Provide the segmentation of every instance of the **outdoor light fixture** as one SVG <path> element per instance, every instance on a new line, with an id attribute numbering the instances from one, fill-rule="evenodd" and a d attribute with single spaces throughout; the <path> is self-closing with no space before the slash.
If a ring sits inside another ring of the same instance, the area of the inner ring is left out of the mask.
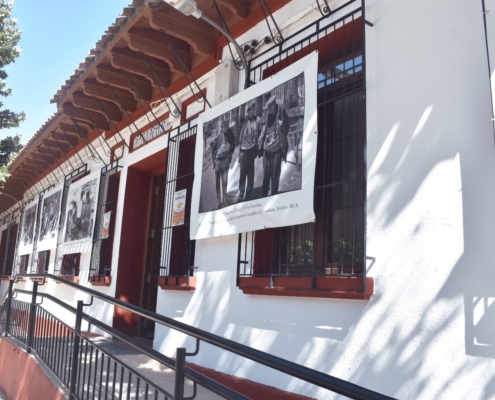
<path id="1" fill-rule="evenodd" d="M 182 13 L 188 16 L 192 15 L 193 16 L 197 18 L 201 18 L 202 14 L 202 11 L 197 8 L 197 4 L 195 0 L 165 0 L 165 3 L 166 2 L 175 8 Z"/>
<path id="2" fill-rule="evenodd" d="M 197 4 L 195 0 L 162 0 L 166 3 L 170 5 L 185 15 L 189 16 L 193 16 L 199 19 L 203 20 L 226 36 L 234 46 L 240 58 L 243 65 L 246 76 L 246 81 L 245 88 L 247 87 L 248 75 L 249 77 L 248 69 L 248 65 L 244 54 L 240 47 L 232 36 L 225 28 L 214 21 L 207 16 L 203 14 L 201 10 L 197 8 Z"/>

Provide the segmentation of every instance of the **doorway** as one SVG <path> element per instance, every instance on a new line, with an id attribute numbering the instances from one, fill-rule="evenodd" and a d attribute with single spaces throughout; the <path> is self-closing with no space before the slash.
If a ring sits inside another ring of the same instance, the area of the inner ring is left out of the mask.
<path id="1" fill-rule="evenodd" d="M 150 210 L 148 219 L 149 223 L 146 258 L 142 292 L 142 298 L 141 307 L 152 312 L 156 312 L 157 292 L 157 278 L 160 265 L 161 251 L 163 214 L 164 210 L 165 180 L 165 174 L 153 177 Z M 140 336 L 150 339 L 154 339 L 154 322 L 141 318 L 140 325 Z"/>
<path id="2" fill-rule="evenodd" d="M 164 197 L 164 169 L 167 150 L 163 150 L 129 167 L 127 173 L 121 236 L 116 284 L 115 297 L 121 300 L 153 312 L 156 311 L 157 290 L 156 279 L 160 259 L 161 243 L 161 228 L 163 215 Z M 154 325 L 147 322 L 134 313 L 115 307 L 113 321 L 113 327 L 130 336 L 152 339 L 154 335 Z"/>

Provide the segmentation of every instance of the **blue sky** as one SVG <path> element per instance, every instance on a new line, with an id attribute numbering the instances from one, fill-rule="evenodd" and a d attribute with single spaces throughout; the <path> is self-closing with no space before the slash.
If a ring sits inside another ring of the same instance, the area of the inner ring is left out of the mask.
<path id="1" fill-rule="evenodd" d="M 26 121 L 21 124 L 19 128 L 0 130 L 0 139 L 18 133 L 22 134 L 22 143 L 27 142 L 31 137 L 56 110 L 56 105 L 48 103 L 57 90 L 74 71 L 103 34 L 132 0 L 87 0 L 81 1 L 69 0 L 15 0 L 12 17 L 18 19 L 18 28 L 23 31 L 20 43 L 22 51 L 15 63 L 7 66 L 7 87 L 12 88 L 13 92 L 9 98 L 3 99 L 4 107 L 16 112 L 24 111 L 27 116 Z"/>

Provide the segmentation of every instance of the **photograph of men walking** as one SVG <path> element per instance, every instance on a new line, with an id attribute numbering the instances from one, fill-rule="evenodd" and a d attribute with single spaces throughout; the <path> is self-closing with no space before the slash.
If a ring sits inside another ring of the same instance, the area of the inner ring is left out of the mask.
<path id="1" fill-rule="evenodd" d="M 203 124 L 204 141 L 199 212 L 202 213 L 220 209 L 230 205 L 268 197 L 283 193 L 301 189 L 302 173 L 302 140 L 305 103 L 304 72 L 297 76 L 253 99 Z"/>

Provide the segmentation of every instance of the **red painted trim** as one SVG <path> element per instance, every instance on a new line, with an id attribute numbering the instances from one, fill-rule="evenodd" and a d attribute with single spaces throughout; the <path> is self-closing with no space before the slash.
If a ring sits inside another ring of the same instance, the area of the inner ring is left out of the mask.
<path id="1" fill-rule="evenodd" d="M 181 112 L 181 124 L 182 124 L 197 117 L 200 114 L 205 111 L 206 107 L 206 102 L 203 98 L 203 110 L 197 113 L 190 117 L 186 117 L 187 113 L 187 107 L 197 101 L 197 97 L 200 93 L 197 94 L 192 96 L 187 99 L 182 103 Z M 202 90 L 202 92 L 205 99 L 206 97 L 207 90 L 206 88 Z"/>
<path id="2" fill-rule="evenodd" d="M 271 399 L 290 400 L 310 400 L 310 398 L 300 395 L 288 392 L 266 385 L 255 382 L 247 379 L 229 375 L 190 363 L 186 363 L 190 368 L 243 395 L 251 399 L 262 399 L 267 400 Z"/>
<path id="3" fill-rule="evenodd" d="M 112 146 L 111 151 L 111 155 L 110 162 L 112 163 L 117 160 L 123 158 L 121 157 L 117 157 L 115 150 L 122 148 L 122 157 L 124 153 L 124 142 L 123 140 Z"/>
<path id="4" fill-rule="evenodd" d="M 60 278 L 75 283 L 79 284 L 79 276 L 67 275 L 61 275 Z M 56 282 L 57 284 L 61 284 L 61 282 L 57 281 Z"/>
<path id="5" fill-rule="evenodd" d="M 366 292 L 362 292 L 362 278 L 358 277 L 343 277 L 328 276 L 324 277 L 315 277 L 315 290 L 311 289 L 311 277 L 274 277 L 274 284 L 272 288 L 269 287 L 269 277 L 243 277 L 239 278 L 239 287 L 245 294 L 278 296 L 303 297 L 326 298 L 354 299 L 369 300 L 374 291 L 374 281 L 373 277 L 366 277 Z"/>
<path id="6" fill-rule="evenodd" d="M 96 275 L 98 276 L 90 276 L 89 278 L 89 282 L 94 286 L 110 286 L 112 281 L 111 276 L 102 276 Z"/>
<path id="7" fill-rule="evenodd" d="M 189 286 L 187 286 L 187 277 L 162 276 L 157 278 L 157 284 L 161 289 L 165 290 L 188 291 L 194 291 L 196 287 L 197 282 L 196 277 L 189 277 Z"/>

